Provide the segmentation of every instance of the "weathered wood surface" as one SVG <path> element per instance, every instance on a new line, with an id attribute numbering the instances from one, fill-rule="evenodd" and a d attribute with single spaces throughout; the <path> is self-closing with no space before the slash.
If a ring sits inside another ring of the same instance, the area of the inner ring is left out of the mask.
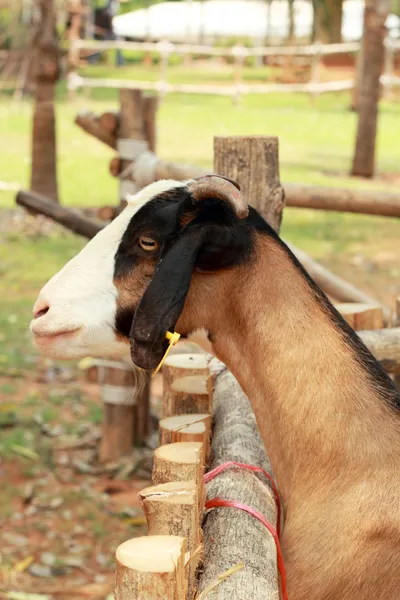
<path id="1" fill-rule="evenodd" d="M 185 560 L 186 545 L 184 537 L 160 535 L 130 539 L 118 547 L 116 553 L 116 561 L 117 565 L 115 595 L 115 600 L 187 600 L 187 582 Z"/>
<path id="2" fill-rule="evenodd" d="M 17 204 L 27 209 L 31 212 L 38 214 L 42 214 L 48 217 L 72 231 L 87 238 L 92 238 L 103 228 L 103 224 L 80 214 L 72 209 L 65 208 L 53 202 L 46 197 L 32 191 L 21 190 L 16 197 Z"/>
<path id="3" fill-rule="evenodd" d="M 285 200 L 284 191 L 280 183 L 279 173 L 278 137 L 246 136 L 235 136 L 233 137 L 214 137 L 214 171 L 220 175 L 228 177 L 240 183 L 242 193 L 251 205 L 258 210 L 271 226 L 278 232 Z"/>
<path id="4" fill-rule="evenodd" d="M 285 183 L 284 186 L 287 206 L 341 212 L 345 212 L 358 213 L 400 218 L 400 196 L 397 194 L 393 194 L 377 190 L 372 192 L 367 192 L 359 190 L 311 186 Z"/>
<path id="5" fill-rule="evenodd" d="M 216 591 L 206 597 L 220 600 L 244 599 L 259 600 L 276 600 L 279 596 L 275 544 L 270 533 L 258 520 L 239 509 L 226 507 L 214 509 L 207 513 L 203 527 L 204 532 L 205 554 L 204 562 L 199 581 L 199 591 L 203 590 L 212 580 L 228 569 L 240 563 L 244 563 L 245 567 L 220 583 Z M 211 469 L 227 461 L 235 461 L 261 467 L 271 474 L 271 469 L 250 403 L 233 376 L 218 360 L 214 359 L 211 364 L 217 370 L 224 369 L 216 376 L 214 392 L 214 424 L 211 451 L 212 460 Z M 207 485 L 207 500 L 217 496 L 246 504 L 262 513 L 272 525 L 276 525 L 277 513 L 275 500 L 270 485 L 262 481 L 263 477 L 237 468 L 232 468 L 219 475 Z"/>
<path id="6" fill-rule="evenodd" d="M 56 83 L 60 74 L 60 54 L 56 32 L 57 12 L 54 0 L 36 0 L 35 7 L 38 12 L 37 29 L 34 36 L 33 46 L 30 50 L 33 57 L 35 85 L 35 100 L 32 130 L 32 160 L 30 188 L 34 191 L 44 194 L 58 203 L 57 166 L 56 130 L 55 107 L 54 109 Z"/>
<path id="7" fill-rule="evenodd" d="M 400 327 L 379 330 L 365 331 L 358 332 L 359 336 L 375 357 L 379 361 L 386 372 L 394 374 L 400 374 Z"/>
<path id="8" fill-rule="evenodd" d="M 382 329 L 384 324 L 383 321 L 382 307 L 378 305 L 375 306 L 371 304 L 359 303 L 337 303 L 335 307 L 351 327 L 356 331 Z"/>
<path id="9" fill-rule="evenodd" d="M 101 125 L 98 117 L 94 113 L 87 111 L 81 111 L 76 115 L 75 120 L 75 124 L 77 125 L 87 133 L 91 135 L 111 148 L 116 150 L 116 135 L 113 133 L 111 133 Z"/>
<path id="10" fill-rule="evenodd" d="M 281 183 L 284 189 L 286 205 L 292 207 L 307 208 L 321 210 L 367 214 L 391 217 L 400 217 L 400 195 L 376 190 L 369 192 L 358 190 L 312 186 L 289 183 Z M 145 185 L 164 177 L 180 180 L 201 176 L 210 172 L 202 168 L 190 165 L 185 165 L 168 162 L 156 157 L 152 151 L 141 158 L 140 163 L 135 169 L 138 179 Z M 101 127 L 97 118 L 93 113 L 79 113 L 75 120 L 77 125 L 110 147 L 115 149 L 116 141 L 105 129 Z M 149 149 L 152 150 L 152 135 L 149 130 L 147 137 L 149 144 Z M 259 143 L 255 137 L 252 138 L 256 153 Z M 281 201 L 278 192 L 277 201 Z M 252 150 L 250 143 L 248 151 Z"/>
<path id="11" fill-rule="evenodd" d="M 199 584 L 200 591 L 221 573 L 241 562 L 245 567 L 218 585 L 218 600 L 246 598 L 257 600 L 275 599 L 279 597 L 279 586 L 275 543 L 269 531 L 254 517 L 239 509 L 223 507 L 213 509 L 206 517 L 204 528 L 205 557 Z M 250 205 L 258 205 L 261 213 L 279 233 L 284 203 L 283 192 L 279 182 L 278 142 L 276 138 L 250 138 L 250 144 L 239 138 L 219 138 L 215 146 L 214 171 L 239 182 Z M 233 376 L 226 370 L 217 374 L 223 365 L 214 358 L 210 364 L 211 372 L 215 374 L 213 400 L 214 423 L 211 450 L 211 469 L 230 460 L 259 467 L 272 474 L 271 469 L 250 403 Z M 230 469 L 219 475 L 207 485 L 207 499 L 218 497 L 240 502 L 260 512 L 273 526 L 277 525 L 277 507 L 271 488 L 256 475 L 242 469 Z M 260 179 L 252 167 L 253 144 L 257 145 L 255 153 L 262 153 L 262 169 L 269 165 L 265 179 Z M 244 157 L 240 151 L 241 141 L 246 153 Z"/>

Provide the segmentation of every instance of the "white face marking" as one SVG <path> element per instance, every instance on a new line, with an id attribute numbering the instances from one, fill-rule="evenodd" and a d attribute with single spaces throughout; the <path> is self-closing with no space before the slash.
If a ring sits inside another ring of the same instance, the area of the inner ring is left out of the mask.
<path id="1" fill-rule="evenodd" d="M 114 329 L 118 294 L 113 281 L 115 255 L 126 228 L 134 214 L 147 202 L 156 196 L 170 189 L 184 186 L 184 183 L 171 180 L 165 180 L 151 184 L 134 196 L 128 198 L 128 205 L 116 219 L 101 231 L 84 247 L 82 251 L 65 265 L 42 289 L 34 306 L 34 313 L 47 309 L 46 313 L 31 321 L 31 328 L 37 347 L 47 355 L 54 358 L 73 359 L 89 356 L 106 357 L 129 356 L 129 344 L 117 339 Z"/>

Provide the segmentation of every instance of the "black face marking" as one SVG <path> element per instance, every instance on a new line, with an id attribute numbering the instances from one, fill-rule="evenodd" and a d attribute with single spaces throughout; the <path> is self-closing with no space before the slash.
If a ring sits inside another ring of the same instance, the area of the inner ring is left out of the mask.
<path id="1" fill-rule="evenodd" d="M 208 199 L 201 203 L 194 202 L 191 194 L 184 186 L 164 192 L 147 203 L 132 217 L 124 233 L 115 256 L 114 278 L 116 282 L 129 278 L 136 268 L 142 269 L 144 264 L 148 264 L 150 271 L 154 271 L 156 264 L 166 255 L 183 231 L 190 232 L 197 228 L 209 232 L 204 237 L 204 242 L 199 250 L 195 266 L 204 271 L 213 271 L 237 265 L 251 257 L 254 243 L 253 236 L 254 228 L 262 229 L 266 224 L 252 208 L 247 219 L 241 221 L 236 218 L 230 206 L 218 200 Z M 131 324 L 140 299 L 132 297 L 128 305 L 118 306 L 115 324 L 117 333 L 128 339 Z M 139 240 L 144 236 L 154 239 L 158 245 L 156 252 L 147 252 L 140 247 Z"/>
<path id="2" fill-rule="evenodd" d="M 317 302 L 321 305 L 335 327 L 341 334 L 361 366 L 367 373 L 372 385 L 380 396 L 393 407 L 400 411 L 400 395 L 393 382 L 354 331 L 333 306 L 326 296 L 275 232 L 257 212 L 250 207 L 248 218 L 241 220 L 236 218 L 230 206 L 218 200 L 208 199 L 201 203 L 193 202 L 190 192 L 184 187 L 178 187 L 159 195 L 142 207 L 133 217 L 127 227 L 115 256 L 114 280 L 130 275 L 139 261 L 148 260 L 150 265 L 158 263 L 157 270 L 161 267 L 169 252 L 183 236 L 193 237 L 197 228 L 202 231 L 201 242 L 195 257 L 193 267 L 205 271 L 217 271 L 224 268 L 229 268 L 254 259 L 255 234 L 260 233 L 273 238 L 285 251 L 290 259 L 309 285 Z M 130 333 L 133 319 L 140 299 L 136 299 L 130 306 L 120 307 L 117 312 L 115 326 L 118 333 L 128 338 Z M 139 236 L 147 236 L 153 238 L 159 245 L 158 251 L 151 256 L 138 245 Z M 184 261 L 184 252 L 176 260 L 176 274 Z M 163 338 L 159 344 L 158 354 L 162 352 L 165 344 Z M 191 221 L 185 223 L 186 214 L 190 214 Z M 157 323 L 155 329 L 162 329 L 163 323 Z"/>

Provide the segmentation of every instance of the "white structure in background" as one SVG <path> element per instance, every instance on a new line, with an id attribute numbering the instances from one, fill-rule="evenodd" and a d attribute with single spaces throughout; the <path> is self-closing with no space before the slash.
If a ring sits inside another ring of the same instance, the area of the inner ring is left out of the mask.
<path id="1" fill-rule="evenodd" d="M 205 39 L 224 37 L 242 37 L 253 38 L 255 43 L 262 45 L 267 35 L 270 39 L 286 39 L 289 32 L 289 16 L 287 0 L 273 0 L 268 8 L 267 2 L 258 0 L 207 0 L 203 2 L 188 0 L 182 2 L 166 2 L 118 16 L 113 19 L 114 30 L 117 36 L 130 38 L 156 40 L 166 39 L 172 42 L 197 41 L 202 34 Z M 343 10 L 342 36 L 344 41 L 358 40 L 362 37 L 364 0 L 345 0 Z M 295 35 L 299 38 L 310 38 L 313 18 L 311 2 L 304 0 L 295 0 Z M 393 14 L 388 17 L 387 25 L 392 35 L 398 37 L 400 30 L 400 18 Z"/>

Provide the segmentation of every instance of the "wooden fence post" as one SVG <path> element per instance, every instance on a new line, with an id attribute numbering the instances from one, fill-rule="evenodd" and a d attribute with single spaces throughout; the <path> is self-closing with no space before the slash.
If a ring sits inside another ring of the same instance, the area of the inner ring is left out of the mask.
<path id="1" fill-rule="evenodd" d="M 394 50 L 391 38 L 388 35 L 385 40 L 385 52 L 384 75 L 385 81 L 383 87 L 383 98 L 388 101 L 391 101 L 393 98 L 393 77 L 394 73 L 395 59 Z"/>
<path id="2" fill-rule="evenodd" d="M 58 203 L 57 166 L 57 157 L 54 100 L 55 96 L 55 86 L 60 73 L 58 40 L 56 33 L 56 9 L 54 0 L 37 0 L 37 6 L 39 10 L 39 20 L 33 45 L 35 80 L 35 105 L 33 118 L 32 143 L 31 190 L 45 195 Z"/>
<path id="3" fill-rule="evenodd" d="M 94 360 L 87 367 L 93 367 L 94 371 L 91 376 L 100 386 L 100 396 L 104 406 L 103 429 L 99 450 L 99 462 L 106 462 L 115 460 L 131 452 L 133 445 L 142 446 L 145 438 L 149 432 L 150 417 L 148 407 L 149 401 L 148 378 L 146 374 L 139 371 L 130 364 L 121 362 L 102 360 Z"/>
<path id="4" fill-rule="evenodd" d="M 205 553 L 199 587 L 200 591 L 228 568 L 244 562 L 244 568 L 222 582 L 218 587 L 218 599 L 225 600 L 236 598 L 249 598 L 256 600 L 279 596 L 275 546 L 269 533 L 251 516 L 227 507 L 212 511 L 207 515 L 204 526 Z M 279 177 L 278 138 L 228 137 L 214 139 L 214 172 L 238 181 L 248 202 L 259 210 L 275 230 L 279 231 L 284 203 L 284 196 Z M 213 401 L 212 469 L 228 461 L 237 461 L 271 470 L 250 403 L 231 374 L 226 369 L 215 378 Z M 250 505 L 261 513 L 274 525 L 277 517 L 276 506 L 271 489 L 262 483 L 256 475 L 243 470 L 229 469 L 210 482 L 207 487 L 209 497 L 218 496 Z M 256 554 L 253 550 L 254 546 L 260 549 Z"/>
<path id="5" fill-rule="evenodd" d="M 116 600 L 187 600 L 187 581 L 185 561 L 186 543 L 184 538 L 179 536 L 157 535 L 159 536 L 139 537 L 126 541 L 117 548 L 116 557 L 117 562 L 115 596 Z"/>
<path id="6" fill-rule="evenodd" d="M 244 196 L 252 206 L 257 209 L 275 230 L 279 230 L 284 204 L 284 191 L 280 183 L 279 168 L 278 137 L 248 136 L 238 136 L 236 137 L 214 137 L 214 169 L 215 173 L 231 178 L 239 182 Z"/>
<path id="7" fill-rule="evenodd" d="M 198 375 L 193 375 L 180 378 L 173 381 L 163 398 L 163 416 L 167 417 L 175 415 L 203 413 L 210 413 L 212 406 L 212 383 L 211 379 Z"/>
<path id="8" fill-rule="evenodd" d="M 320 94 L 316 89 L 317 84 L 320 83 L 321 59 L 321 46 L 320 42 L 316 42 L 313 47 L 313 52 L 311 60 L 310 81 L 310 96 L 314 99 Z"/>
<path id="9" fill-rule="evenodd" d="M 241 89 L 243 82 L 243 72 L 244 60 L 248 53 L 246 47 L 239 45 L 237 45 L 232 48 L 232 54 L 234 58 L 234 89 L 233 100 L 235 105 L 239 104 L 241 97 Z"/>
<path id="10" fill-rule="evenodd" d="M 147 144 L 144 131 L 143 104 L 143 95 L 141 91 L 136 89 L 120 89 L 120 114 L 117 144 L 117 150 L 121 161 L 120 204 L 121 209 L 126 205 L 125 198 L 127 194 L 133 194 L 138 190 L 135 184 L 131 179 L 129 170 L 135 159 L 147 149 Z"/>
<path id="11" fill-rule="evenodd" d="M 376 304 L 378 305 L 358 303 L 339 303 L 334 305 L 342 316 L 355 331 L 383 329 L 384 324 L 382 305 Z"/>
<path id="12" fill-rule="evenodd" d="M 170 54 L 173 50 L 173 45 L 169 42 L 163 41 L 159 42 L 158 46 L 160 54 L 160 76 L 158 84 L 158 88 L 159 98 L 162 99 L 166 95 L 167 91 L 167 72 L 169 61 Z"/>
<path id="13" fill-rule="evenodd" d="M 208 461 L 209 448 L 211 433 L 211 425 L 212 415 L 199 413 L 198 414 L 178 415 L 163 419 L 159 422 L 160 434 L 160 445 L 179 442 L 200 442 L 203 444 L 204 458 L 204 462 Z"/>

